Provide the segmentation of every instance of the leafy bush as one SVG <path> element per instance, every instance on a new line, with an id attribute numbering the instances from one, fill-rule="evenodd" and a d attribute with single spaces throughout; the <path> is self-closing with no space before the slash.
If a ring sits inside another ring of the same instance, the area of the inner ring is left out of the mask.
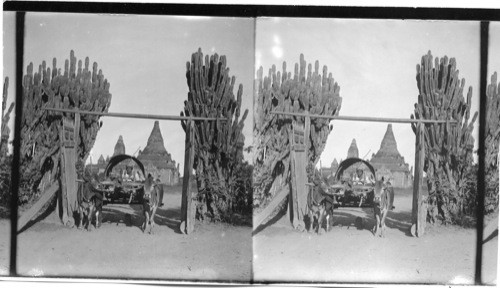
<path id="1" fill-rule="evenodd" d="M 8 206 L 10 201 L 10 197 L 11 175 L 12 156 L 8 155 L 6 156 L 0 157 L 0 205 L 3 206 Z"/>

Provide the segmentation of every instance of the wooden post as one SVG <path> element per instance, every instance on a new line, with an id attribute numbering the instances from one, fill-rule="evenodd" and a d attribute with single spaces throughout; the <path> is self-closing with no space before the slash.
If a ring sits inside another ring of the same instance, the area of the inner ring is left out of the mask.
<path id="1" fill-rule="evenodd" d="M 296 157 L 294 149 L 295 137 L 295 130 L 294 128 L 295 122 L 292 126 L 292 131 L 289 135 L 290 149 L 290 159 L 291 157 L 290 166 L 290 173 L 291 179 L 290 186 L 291 186 L 288 206 L 287 215 L 290 221 L 294 227 L 298 221 L 296 220 L 297 216 L 297 205 L 296 201 L 297 197 L 297 192 L 295 166 L 295 162 L 294 160 Z"/>
<path id="2" fill-rule="evenodd" d="M 63 212 L 62 219 L 62 223 L 71 227 L 74 225 L 73 213 L 77 210 L 77 204 L 76 161 L 76 153 L 75 134 L 76 136 L 75 127 L 73 122 L 63 117 L 62 128 L 60 133 L 61 145 L 61 156 L 60 160 L 61 174 L 61 182 L 62 204 Z"/>
<path id="3" fill-rule="evenodd" d="M 78 159 L 78 147 L 80 144 L 80 124 L 81 118 L 80 113 L 75 113 L 74 133 L 74 137 L 75 147 L 74 152 L 75 150 L 75 159 Z"/>
<path id="4" fill-rule="evenodd" d="M 307 180 L 306 170 L 307 160 L 307 148 L 305 132 L 309 130 L 301 126 L 302 125 L 292 124 L 291 142 L 291 178 L 291 194 L 290 201 L 292 201 L 290 205 L 292 209 L 291 214 L 292 220 L 292 224 L 295 229 L 303 230 L 305 227 L 303 216 L 307 213 L 307 193 L 308 191 L 306 186 Z"/>
<path id="5" fill-rule="evenodd" d="M 307 214 L 308 210 L 307 203 L 307 199 L 309 192 L 310 187 L 306 185 L 308 183 L 307 174 L 307 166 L 309 162 L 308 154 L 309 148 L 310 133 L 311 119 L 309 116 L 306 116 L 304 126 L 305 124 L 304 131 L 304 140 L 303 144 L 304 146 L 304 150 L 301 154 L 301 166 L 298 172 L 300 176 L 300 183 L 298 192 L 298 204 L 302 222 L 303 224 L 303 216 Z M 305 114 L 309 115 L 309 111 L 305 111 Z"/>
<path id="6" fill-rule="evenodd" d="M 65 157 L 63 140 L 65 135 L 64 130 L 64 121 L 60 131 L 60 137 L 61 141 L 60 142 L 61 146 L 60 149 L 59 166 L 61 169 L 60 183 L 61 189 L 61 195 L 58 200 L 61 200 L 60 205 L 62 209 L 62 224 L 66 224 L 68 220 L 67 214 L 68 216 L 67 199 L 67 189 L 65 180 L 66 178 L 65 164 L 64 166 L 65 161 Z"/>
<path id="7" fill-rule="evenodd" d="M 412 214 L 412 219 L 411 234 L 414 236 L 419 237 L 423 236 L 425 232 L 426 218 L 427 209 L 422 209 L 426 207 L 423 203 L 422 191 L 423 179 L 424 157 L 425 156 L 424 129 L 424 123 L 418 123 L 417 126 L 415 153 L 415 163 L 414 176 L 413 191 Z"/>
<path id="8" fill-rule="evenodd" d="M 194 229 L 194 225 L 196 209 L 195 205 L 193 205 L 193 195 L 190 183 L 190 178 L 191 180 L 194 158 L 194 121 L 188 121 L 186 127 L 185 154 L 184 168 L 183 185 L 182 193 L 181 214 L 181 220 L 180 229 L 183 234 L 190 234 Z"/>

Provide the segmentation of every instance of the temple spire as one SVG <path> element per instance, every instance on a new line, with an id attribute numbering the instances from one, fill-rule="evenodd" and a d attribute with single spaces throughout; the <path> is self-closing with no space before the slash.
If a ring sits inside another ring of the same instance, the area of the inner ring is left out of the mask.
<path id="1" fill-rule="evenodd" d="M 164 144 L 164 140 L 161 133 L 159 125 L 159 121 L 155 121 L 154 126 L 150 135 L 148 139 L 147 144 L 143 151 L 142 150 L 141 154 L 151 154 L 164 155 L 168 154 L 165 148 Z"/>
<path id="2" fill-rule="evenodd" d="M 113 156 L 119 155 L 121 154 L 125 154 L 125 147 L 122 135 L 120 135 L 118 140 L 116 144 L 115 144 Z"/>
<path id="3" fill-rule="evenodd" d="M 348 150 L 348 153 L 347 158 L 359 158 L 359 154 L 357 144 L 355 139 L 353 139 L 350 146 Z"/>
<path id="4" fill-rule="evenodd" d="M 380 146 L 380 148 L 376 155 L 376 157 L 385 156 L 399 156 L 400 154 L 397 148 L 397 144 L 394 136 L 392 128 L 392 124 L 388 124 L 386 132 Z"/>

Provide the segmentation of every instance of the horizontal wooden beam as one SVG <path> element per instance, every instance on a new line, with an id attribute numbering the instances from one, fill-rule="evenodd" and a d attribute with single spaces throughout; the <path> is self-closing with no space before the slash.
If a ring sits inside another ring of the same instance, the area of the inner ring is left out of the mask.
<path id="1" fill-rule="evenodd" d="M 269 113 L 274 114 L 292 116 L 301 116 L 303 117 L 308 116 L 312 118 L 318 118 L 336 120 L 352 121 L 373 122 L 398 123 L 433 123 L 442 124 L 446 123 L 455 124 L 459 124 L 455 121 L 439 120 L 418 119 L 396 118 L 367 117 L 359 116 L 334 116 L 324 115 L 310 114 L 291 112 L 286 112 L 272 111 Z"/>
<path id="2" fill-rule="evenodd" d="M 43 107 L 42 109 L 44 110 L 57 112 L 74 113 L 93 115 L 100 116 L 108 117 L 127 118 L 143 119 L 160 120 L 165 120 L 178 121 L 182 120 L 203 121 L 217 121 L 215 120 L 224 121 L 229 120 L 224 118 L 202 117 L 176 116 L 174 115 L 163 115 L 141 114 L 124 113 L 104 112 L 87 111 L 81 110 L 71 109 L 55 108 Z"/>

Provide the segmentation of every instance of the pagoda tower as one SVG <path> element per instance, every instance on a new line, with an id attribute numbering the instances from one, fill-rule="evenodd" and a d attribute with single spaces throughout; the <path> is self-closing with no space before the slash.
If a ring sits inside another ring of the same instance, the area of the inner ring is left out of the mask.
<path id="1" fill-rule="evenodd" d="M 387 129 L 381 143 L 380 148 L 377 153 L 373 155 L 370 162 L 376 171 L 378 180 L 383 176 L 385 180 L 390 179 L 392 185 L 396 187 L 407 188 L 412 186 L 412 174 L 410 173 L 409 166 L 399 152 L 397 148 L 397 143 L 392 128 L 392 124 L 388 124 Z"/>
<path id="2" fill-rule="evenodd" d="M 145 168 L 146 175 L 151 174 L 156 179 L 160 179 L 161 182 L 170 185 L 176 185 L 179 181 L 179 174 L 178 167 L 171 157 L 171 154 L 165 149 L 164 140 L 161 133 L 158 121 L 155 121 L 153 128 L 149 137 L 145 148 L 138 153 L 137 159 L 142 162 Z"/>

